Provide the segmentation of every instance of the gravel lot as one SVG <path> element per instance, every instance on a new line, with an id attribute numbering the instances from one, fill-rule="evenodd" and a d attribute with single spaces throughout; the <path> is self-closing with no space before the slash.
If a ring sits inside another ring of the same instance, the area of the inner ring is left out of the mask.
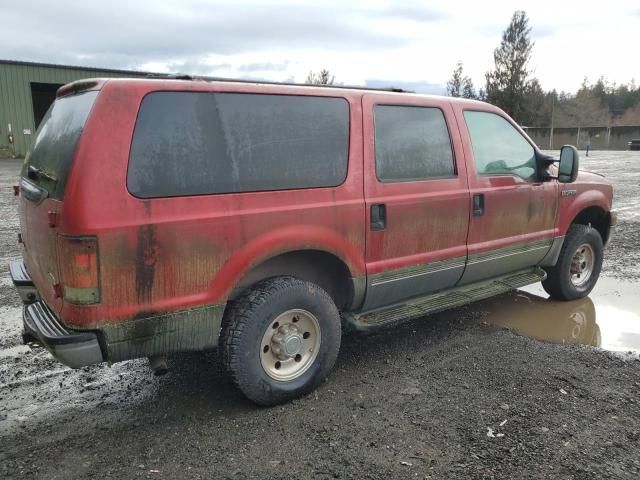
<path id="1" fill-rule="evenodd" d="M 223 374 L 214 353 L 183 355 L 171 358 L 169 375 L 154 378 L 143 360 L 71 370 L 52 360 L 48 353 L 20 345 L 20 300 L 10 283 L 6 263 L 20 254 L 15 241 L 18 227 L 11 187 L 19 173 L 19 161 L 0 160 L 0 374 L 0 478 L 359 478 L 442 478 L 497 479 L 546 478 L 563 479 L 640 478 L 640 360 L 637 353 L 618 354 L 587 346 L 550 344 L 533 340 L 487 323 L 496 299 L 434 315 L 372 336 L 346 338 L 334 373 L 316 392 L 278 408 L 258 408 L 244 399 Z M 606 282 L 640 281 L 640 152 L 594 152 L 582 166 L 613 178 L 620 223 L 605 258 Z M 640 294 L 640 283 L 625 283 L 621 296 Z M 518 302 L 518 293 L 501 296 L 504 304 Z M 605 329 L 608 318 L 599 314 L 598 324 Z"/>

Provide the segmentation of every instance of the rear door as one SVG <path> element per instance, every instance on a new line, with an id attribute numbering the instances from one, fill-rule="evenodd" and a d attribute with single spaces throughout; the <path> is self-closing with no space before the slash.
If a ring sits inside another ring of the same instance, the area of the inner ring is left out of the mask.
<path id="1" fill-rule="evenodd" d="M 499 111 L 464 110 L 458 102 L 455 108 L 464 142 L 472 203 L 472 214 L 469 229 L 468 251 L 469 257 L 461 284 L 466 284 L 531 267 L 540 262 L 550 248 L 553 239 L 557 205 L 557 182 L 542 181 L 535 149 L 525 135 L 506 117 Z"/>
<path id="2" fill-rule="evenodd" d="M 98 92 L 94 90 L 58 98 L 50 108 L 43 119 L 36 133 L 33 146 L 27 155 L 21 174 L 21 199 L 19 209 L 24 250 L 23 254 L 27 269 L 41 296 L 52 309 L 59 311 L 62 305 L 61 293 L 54 288 L 59 285 L 59 275 L 57 259 L 57 236 L 63 208 L 63 197 L 75 150 L 85 123 Z"/>
<path id="3" fill-rule="evenodd" d="M 364 166 L 364 182 L 367 217 L 366 250 L 367 276 L 367 292 L 363 309 L 368 310 L 416 296 L 448 288 L 456 284 L 462 275 L 466 260 L 466 242 L 469 217 L 469 197 L 464 159 L 452 109 L 449 103 L 440 99 L 382 94 L 371 94 L 363 96 Z"/>

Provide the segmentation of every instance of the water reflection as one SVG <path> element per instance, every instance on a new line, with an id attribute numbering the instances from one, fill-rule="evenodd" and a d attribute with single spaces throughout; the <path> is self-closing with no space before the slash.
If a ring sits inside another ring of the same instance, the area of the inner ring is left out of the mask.
<path id="1" fill-rule="evenodd" d="M 600 347 L 601 341 L 600 329 L 596 321 L 595 306 L 589 297 L 572 302 L 558 302 L 523 291 L 517 291 L 493 298 L 481 305 L 481 310 L 489 312 L 484 320 L 493 325 L 508 328 L 519 334 L 540 340 L 556 343 L 582 344 Z"/>
<path id="2" fill-rule="evenodd" d="M 568 344 L 583 344 L 615 351 L 640 351 L 640 283 L 628 283 L 602 277 L 589 297 L 571 302 L 560 302 L 549 299 L 539 284 L 487 300 L 477 304 L 478 309 L 487 315 L 483 318 L 489 323 L 497 326 L 508 328 L 515 333 L 543 341 Z"/>

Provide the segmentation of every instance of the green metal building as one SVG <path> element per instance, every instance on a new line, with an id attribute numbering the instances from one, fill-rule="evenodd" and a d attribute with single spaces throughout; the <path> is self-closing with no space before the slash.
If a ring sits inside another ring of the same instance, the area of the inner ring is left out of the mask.
<path id="1" fill-rule="evenodd" d="M 141 72 L 80 67 L 6 60 L 0 60 L 0 158 L 13 157 L 24 157 L 30 146 L 36 130 L 45 113 L 55 98 L 56 91 L 60 86 L 73 81 L 86 78 L 107 77 L 134 77 L 147 76 L 148 72 Z"/>

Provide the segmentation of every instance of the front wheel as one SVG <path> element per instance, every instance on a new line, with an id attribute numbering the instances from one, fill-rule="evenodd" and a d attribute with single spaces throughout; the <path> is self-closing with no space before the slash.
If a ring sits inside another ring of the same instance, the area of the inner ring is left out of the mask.
<path id="1" fill-rule="evenodd" d="M 587 296 L 596 284 L 601 270 L 603 258 L 603 242 L 597 230 L 587 225 L 574 224 L 569 228 L 557 262 L 555 266 L 547 269 L 547 279 L 542 282 L 543 288 L 552 298 L 560 300 L 573 300 Z"/>
<path id="2" fill-rule="evenodd" d="M 287 401 L 310 391 L 327 376 L 334 364 L 338 354 L 341 338 L 341 325 L 338 311 L 331 297 L 317 285 L 291 277 L 277 277 L 260 282 L 235 300 L 225 315 L 221 340 L 222 359 L 237 386 L 249 399 L 260 405 L 273 405 Z"/>

